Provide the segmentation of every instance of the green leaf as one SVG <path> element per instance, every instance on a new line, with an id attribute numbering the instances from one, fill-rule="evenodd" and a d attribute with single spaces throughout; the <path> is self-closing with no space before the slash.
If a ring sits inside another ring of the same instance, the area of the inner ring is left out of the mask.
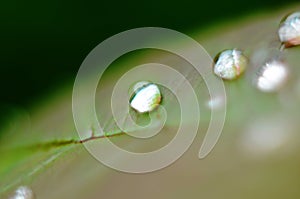
<path id="1" fill-rule="evenodd" d="M 281 92 L 273 94 L 262 93 L 253 87 L 251 80 L 251 70 L 243 77 L 235 81 L 225 83 L 227 93 L 228 107 L 226 122 L 221 138 L 211 154 L 203 160 L 198 160 L 197 155 L 210 120 L 210 111 L 206 105 L 209 96 L 202 78 L 195 75 L 190 66 L 179 58 L 166 52 L 151 50 L 129 54 L 114 63 L 106 73 L 96 97 L 98 114 L 104 125 L 105 134 L 109 136 L 122 133 L 113 121 L 109 104 L 111 91 L 118 78 L 127 70 L 142 63 L 156 62 L 180 68 L 190 67 L 185 75 L 193 84 L 200 102 L 201 116 L 199 133 L 191 148 L 183 157 L 167 168 L 150 174 L 136 175 L 117 172 L 96 161 L 84 148 L 76 131 L 72 115 L 72 85 L 67 86 L 31 111 L 29 122 L 27 116 L 22 117 L 17 113 L 11 120 L 13 124 L 2 129 L 0 144 L 0 196 L 6 198 L 19 186 L 25 185 L 31 187 L 37 198 L 174 198 L 250 198 L 300 198 L 299 184 L 300 170 L 299 151 L 299 121 L 300 115 L 299 104 L 300 100 L 299 61 L 300 47 L 287 49 L 285 54 L 292 71 L 290 82 Z M 223 49 L 234 48 L 245 49 L 247 56 L 252 57 L 254 52 L 272 47 L 276 44 L 278 23 L 284 15 L 300 8 L 299 4 L 273 12 L 259 13 L 240 19 L 236 22 L 214 25 L 204 30 L 197 30 L 189 34 L 205 47 L 209 54 L 213 57 Z M 175 107 L 179 104 L 170 91 L 162 88 L 164 106 L 171 111 L 164 129 L 159 135 L 149 140 L 137 140 L 125 135 L 109 138 L 115 143 L 128 150 L 142 152 L 156 149 L 165 145 L 176 133 L 181 112 Z M 149 119 L 148 115 L 140 116 L 132 111 L 132 116 L 137 122 L 146 123 Z M 90 142 L 102 142 L 100 138 L 88 140 Z M 91 126 L 93 132 L 93 123 L 89 124 L 90 118 L 86 118 L 87 125 Z M 276 142 L 276 147 L 267 144 Z M 100 136 L 95 131 L 95 136 Z"/>

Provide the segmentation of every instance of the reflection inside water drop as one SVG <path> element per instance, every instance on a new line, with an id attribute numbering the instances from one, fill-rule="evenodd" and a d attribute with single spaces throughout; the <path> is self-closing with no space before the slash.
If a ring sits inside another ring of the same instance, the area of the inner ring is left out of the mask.
<path id="1" fill-rule="evenodd" d="M 143 81 L 135 84 L 133 88 L 134 92 L 130 99 L 130 105 L 132 108 L 140 113 L 144 113 L 153 111 L 154 109 L 158 107 L 161 102 L 161 93 L 157 85 L 154 84 L 149 82 Z"/>
<path id="2" fill-rule="evenodd" d="M 217 55 L 215 59 L 214 72 L 216 75 L 224 79 L 228 80 L 232 80 L 238 78 L 245 70 L 248 63 L 248 59 L 243 55 L 242 51 L 235 49 L 231 49 L 233 50 L 226 50 L 222 51 L 219 55 Z"/>
<path id="3" fill-rule="evenodd" d="M 281 42 L 287 47 L 295 46 L 300 44 L 300 12 L 296 12 L 289 15 L 283 19 L 280 25 L 278 32 L 279 37 Z"/>

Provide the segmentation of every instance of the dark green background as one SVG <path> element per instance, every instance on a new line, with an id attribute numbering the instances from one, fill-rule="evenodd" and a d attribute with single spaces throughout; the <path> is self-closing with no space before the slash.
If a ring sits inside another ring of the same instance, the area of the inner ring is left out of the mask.
<path id="1" fill-rule="evenodd" d="M 132 28 L 148 26 L 156 26 L 174 29 L 185 33 L 191 30 L 203 28 L 210 26 L 214 23 L 226 20 L 232 20 L 251 13 L 261 11 L 270 11 L 291 3 L 291 1 L 259 0 L 244 1 L 240 0 L 222 1 L 185 1 L 129 1 L 80 1 L 76 0 L 58 1 L 30 1 L 13 0 L 9 1 L 1 1 L 0 5 L 1 35 L 1 57 L 0 61 L 1 71 L 1 96 L 0 100 L 1 116 L 5 117 L 10 107 L 22 107 L 26 109 L 31 106 L 38 100 L 46 96 L 61 85 L 72 82 L 81 63 L 88 53 L 98 44 L 105 39 L 119 32 Z"/>

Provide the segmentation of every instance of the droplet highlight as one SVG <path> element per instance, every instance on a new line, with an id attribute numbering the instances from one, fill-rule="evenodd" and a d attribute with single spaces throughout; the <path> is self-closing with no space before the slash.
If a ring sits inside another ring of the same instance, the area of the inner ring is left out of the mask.
<path id="1" fill-rule="evenodd" d="M 220 109 L 225 106 L 226 106 L 226 97 L 224 96 L 213 96 L 215 97 L 211 97 L 206 103 L 206 107 L 212 110 L 216 110 Z"/>
<path id="2" fill-rule="evenodd" d="M 290 47 L 295 46 L 300 44 L 300 12 L 296 12 L 291 14 L 286 17 L 281 21 L 280 26 L 278 32 L 279 37 L 281 42 L 283 43 L 285 47 Z"/>
<path id="3" fill-rule="evenodd" d="M 218 54 L 216 58 L 215 57 L 214 73 L 218 76 L 222 78 L 222 79 L 231 80 L 235 79 L 242 75 L 246 68 L 248 63 L 248 58 L 244 55 L 242 51 L 235 49 L 231 49 L 233 50 L 225 50 Z"/>
<path id="4" fill-rule="evenodd" d="M 282 61 L 276 60 L 273 60 L 266 62 L 259 70 L 257 74 L 256 85 L 256 87 L 260 90 L 264 92 L 275 92 L 279 90 L 284 86 L 287 81 L 289 72 L 288 71 L 288 67 L 286 63 Z"/>
<path id="5" fill-rule="evenodd" d="M 29 187 L 25 186 L 21 186 L 17 188 L 14 193 L 10 198 L 11 199 L 34 199 L 35 197 L 33 192 Z"/>
<path id="6" fill-rule="evenodd" d="M 130 99 L 130 106 L 135 110 L 140 113 L 144 113 L 153 111 L 156 108 L 160 105 L 161 101 L 162 98 L 161 93 L 157 85 L 153 83 L 143 81 L 137 83 L 133 86 L 133 90 L 134 92 Z"/>

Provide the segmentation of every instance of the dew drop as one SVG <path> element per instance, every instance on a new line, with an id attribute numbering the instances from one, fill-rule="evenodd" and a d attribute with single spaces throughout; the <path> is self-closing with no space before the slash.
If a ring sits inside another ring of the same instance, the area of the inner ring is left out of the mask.
<path id="1" fill-rule="evenodd" d="M 262 91 L 265 92 L 273 92 L 277 91 L 284 86 L 284 85 L 287 81 L 288 77 L 288 68 L 286 63 L 282 61 L 276 60 L 272 60 L 267 62 L 259 69 L 257 78 L 255 83 L 257 88 Z"/>
<path id="2" fill-rule="evenodd" d="M 154 109 L 158 107 L 161 102 L 161 93 L 158 87 L 158 86 L 153 83 L 142 81 L 137 83 L 133 86 L 133 90 L 134 92 L 130 99 L 130 105 L 132 108 L 140 113 L 144 113 L 153 111 Z"/>
<path id="3" fill-rule="evenodd" d="M 17 188 L 14 193 L 10 198 L 11 199 L 34 199 L 35 197 L 33 192 L 29 187 L 25 186 L 21 186 Z"/>
<path id="4" fill-rule="evenodd" d="M 232 80 L 237 78 L 244 72 L 246 68 L 248 63 L 248 58 L 244 55 L 243 55 L 242 51 L 235 49 L 231 49 L 233 50 L 225 50 L 218 54 L 216 58 L 215 57 L 214 73 L 218 76 L 224 79 L 228 80 Z"/>
<path id="5" fill-rule="evenodd" d="M 279 37 L 281 42 L 286 46 L 284 47 L 290 47 L 295 46 L 300 44 L 300 12 L 296 12 L 284 17 L 285 18 L 281 21 L 280 26 L 278 32 Z"/>

